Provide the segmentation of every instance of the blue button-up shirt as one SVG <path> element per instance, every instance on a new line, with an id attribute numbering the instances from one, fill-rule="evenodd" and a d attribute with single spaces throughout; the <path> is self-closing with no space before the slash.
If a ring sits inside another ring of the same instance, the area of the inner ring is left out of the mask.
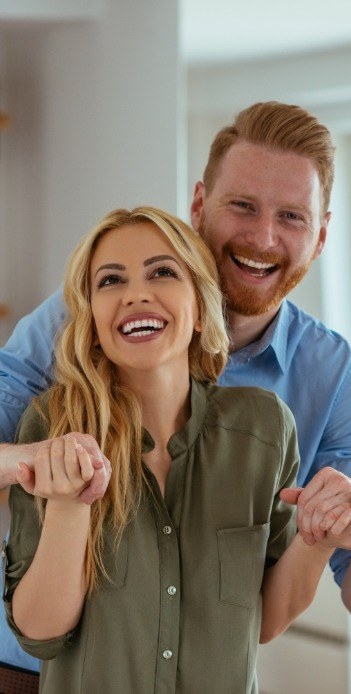
<path id="1" fill-rule="evenodd" d="M 278 314 L 260 339 L 231 355 L 220 381 L 222 385 L 260 386 L 276 392 L 288 405 L 295 416 L 301 457 L 298 484 L 303 486 L 324 466 L 333 466 L 351 477 L 351 350 L 345 339 L 302 311 L 285 299 Z M 52 353 L 54 337 L 61 325 L 64 313 L 61 289 L 31 314 L 20 321 L 13 334 L 0 353 L 0 441 L 11 441 L 22 411 L 33 396 L 50 385 L 52 373 Z M 333 556 L 331 563 L 336 581 L 341 585 L 351 554 L 345 551 L 338 550 Z M 4 641 L 0 632 L 0 644 Z M 2 656 L 0 645 L 0 661 Z"/>

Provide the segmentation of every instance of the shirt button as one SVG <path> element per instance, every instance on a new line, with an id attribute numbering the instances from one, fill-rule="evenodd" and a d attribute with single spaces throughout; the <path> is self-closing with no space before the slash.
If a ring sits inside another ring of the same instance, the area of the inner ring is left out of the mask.
<path id="1" fill-rule="evenodd" d="M 171 596 L 175 595 L 177 591 L 176 587 L 172 585 L 167 588 L 167 593 Z"/>
<path id="2" fill-rule="evenodd" d="M 166 525 L 163 529 L 163 533 L 166 535 L 170 535 L 172 531 L 172 528 L 170 526 Z"/>
<path id="3" fill-rule="evenodd" d="M 163 651 L 162 655 L 164 659 L 171 659 L 173 654 L 171 650 L 167 649 Z"/>

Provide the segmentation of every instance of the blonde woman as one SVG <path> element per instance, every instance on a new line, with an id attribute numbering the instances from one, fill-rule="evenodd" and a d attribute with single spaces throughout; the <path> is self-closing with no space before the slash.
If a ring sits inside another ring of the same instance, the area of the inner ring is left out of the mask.
<path id="1" fill-rule="evenodd" d="M 293 483 L 298 464 L 295 429 L 289 409 L 274 394 L 254 388 L 220 388 L 214 384 L 225 363 L 228 345 L 215 262 L 201 238 L 178 219 L 155 208 L 112 211 L 79 245 L 71 257 L 64 286 L 69 316 L 56 350 L 56 384 L 26 411 L 19 430 L 19 442 L 53 439 L 40 447 L 34 463 L 36 503 L 19 485 L 11 491 L 12 528 L 7 549 L 6 602 L 9 623 L 25 651 L 47 661 L 42 668 L 40 690 L 43 694 L 150 693 L 216 694 L 257 692 L 255 669 L 258 640 L 267 641 L 282 631 L 311 600 L 331 550 L 321 542 L 309 548 L 296 533 L 291 508 L 279 499 L 279 490 Z M 69 432 L 74 431 L 92 435 L 112 465 L 112 476 L 105 496 L 88 507 L 79 496 L 94 473 L 89 455 Z M 26 486 L 24 470 L 19 479 Z"/>

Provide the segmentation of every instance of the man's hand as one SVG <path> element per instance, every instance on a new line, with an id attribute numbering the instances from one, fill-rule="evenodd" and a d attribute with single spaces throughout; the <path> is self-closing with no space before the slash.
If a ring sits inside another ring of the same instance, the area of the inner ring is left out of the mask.
<path id="1" fill-rule="evenodd" d="M 281 499 L 287 503 L 297 504 L 297 522 L 298 530 L 307 545 L 311 545 L 324 540 L 330 546 L 351 548 L 351 479 L 347 476 L 331 467 L 326 467 L 319 471 L 312 479 L 305 488 L 287 489 L 282 490 L 280 494 Z"/>
<path id="2" fill-rule="evenodd" d="M 80 493 L 80 500 L 89 505 L 94 501 L 104 496 L 111 476 L 111 466 L 109 461 L 101 452 L 94 438 L 90 435 L 73 432 L 72 434 L 68 434 L 62 438 L 73 437 L 83 448 L 89 455 L 94 472 L 90 480 L 86 480 L 84 488 Z M 18 464 L 15 482 L 18 482 L 28 493 L 35 494 L 35 483 L 34 460 L 41 448 L 45 451 L 51 444 L 51 440 L 31 444 L 26 444 L 26 460 L 23 460 L 17 455 Z M 12 447 L 18 449 L 21 453 L 22 445 Z"/>

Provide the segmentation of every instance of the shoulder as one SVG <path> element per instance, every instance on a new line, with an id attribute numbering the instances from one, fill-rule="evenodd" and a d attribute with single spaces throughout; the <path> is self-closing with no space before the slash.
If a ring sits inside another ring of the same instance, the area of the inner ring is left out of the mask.
<path id="1" fill-rule="evenodd" d="M 279 442 L 285 434 L 293 429 L 295 424 L 293 416 L 289 408 L 279 397 L 276 393 L 257 387 L 223 387 L 212 384 L 206 384 L 208 402 L 206 422 L 210 425 L 223 427 L 229 429 L 244 431 L 268 442 L 275 443 Z"/>
<path id="2" fill-rule="evenodd" d="M 18 443 L 30 443 L 47 439 L 48 437 L 50 426 L 48 414 L 49 390 L 40 396 L 35 398 L 25 410 L 20 420 L 16 433 L 15 442 Z"/>
<path id="3" fill-rule="evenodd" d="M 287 300 L 286 305 L 289 318 L 289 340 L 293 340 L 295 336 L 299 335 L 299 340 L 304 343 L 316 344 L 319 348 L 326 353 L 335 354 L 335 350 L 351 361 L 351 347 L 349 342 L 339 333 L 329 328 L 318 319 L 307 313 L 291 302 Z"/>

